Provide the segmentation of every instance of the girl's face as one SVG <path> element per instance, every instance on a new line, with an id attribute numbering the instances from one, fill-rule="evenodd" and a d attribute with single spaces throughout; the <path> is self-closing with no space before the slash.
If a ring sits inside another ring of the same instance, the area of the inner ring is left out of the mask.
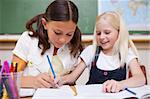
<path id="1" fill-rule="evenodd" d="M 98 23 L 97 21 L 96 28 L 96 38 L 97 44 L 101 46 L 103 49 L 104 53 L 112 53 L 112 50 L 115 43 L 118 37 L 119 32 L 117 31 L 119 30 L 117 30 L 111 26 L 108 22 L 103 19 L 100 19 Z"/>
<path id="2" fill-rule="evenodd" d="M 48 34 L 49 41 L 57 48 L 59 48 L 66 44 L 70 42 L 73 37 L 76 27 L 76 24 L 72 21 L 60 22 L 62 21 L 49 21 L 51 22 L 46 22 L 45 25 L 42 21 L 43 24 L 45 29 L 47 30 Z"/>

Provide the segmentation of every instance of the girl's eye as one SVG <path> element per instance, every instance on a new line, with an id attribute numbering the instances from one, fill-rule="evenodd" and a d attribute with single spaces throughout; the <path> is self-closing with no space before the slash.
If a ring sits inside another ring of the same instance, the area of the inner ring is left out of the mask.
<path id="1" fill-rule="evenodd" d="M 72 34 L 67 34 L 67 36 L 72 36 Z"/>
<path id="2" fill-rule="evenodd" d="M 105 34 L 110 34 L 110 32 L 108 31 L 106 31 Z"/>
<path id="3" fill-rule="evenodd" d="M 100 35 L 101 35 L 101 32 L 98 32 L 95 34 Z"/>
<path id="4" fill-rule="evenodd" d="M 62 33 L 58 32 L 54 31 L 54 32 L 56 35 L 60 35 Z"/>

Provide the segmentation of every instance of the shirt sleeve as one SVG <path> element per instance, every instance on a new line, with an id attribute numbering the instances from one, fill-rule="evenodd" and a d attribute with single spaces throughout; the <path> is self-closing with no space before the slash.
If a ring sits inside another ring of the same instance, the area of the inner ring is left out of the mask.
<path id="1" fill-rule="evenodd" d="M 136 56 L 135 54 L 131 48 L 129 48 L 127 60 L 126 59 L 127 67 L 129 65 L 130 61 L 136 58 L 138 58 L 137 54 Z"/>
<path id="2" fill-rule="evenodd" d="M 27 56 L 29 52 L 30 48 L 29 50 L 30 46 L 31 38 L 28 34 L 30 32 L 27 31 L 25 32 L 23 32 L 18 41 L 17 42 L 17 43 L 13 51 L 12 50 L 13 54 L 14 54 L 20 58 L 27 62 Z"/>
<path id="3" fill-rule="evenodd" d="M 91 63 L 94 57 L 95 53 L 95 49 L 96 47 L 94 45 L 90 45 L 84 49 L 80 55 L 81 59 L 85 62 L 86 66 L 89 66 Z"/>

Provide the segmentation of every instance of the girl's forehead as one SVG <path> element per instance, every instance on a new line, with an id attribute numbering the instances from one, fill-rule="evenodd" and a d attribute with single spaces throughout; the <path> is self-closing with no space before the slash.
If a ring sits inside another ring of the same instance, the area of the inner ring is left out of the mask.
<path id="1" fill-rule="evenodd" d="M 49 24 L 49 25 L 54 27 L 61 28 L 71 28 L 69 29 L 76 27 L 76 24 L 72 21 L 52 21 L 47 23 Z"/>
<path id="2" fill-rule="evenodd" d="M 96 27 L 97 28 L 103 28 L 112 27 L 111 24 L 106 20 L 102 19 L 98 21 L 97 20 Z"/>
<path id="3" fill-rule="evenodd" d="M 72 21 L 52 21 L 48 23 L 49 27 L 53 29 L 54 30 L 60 31 L 65 33 L 74 32 L 76 28 L 76 24 Z"/>

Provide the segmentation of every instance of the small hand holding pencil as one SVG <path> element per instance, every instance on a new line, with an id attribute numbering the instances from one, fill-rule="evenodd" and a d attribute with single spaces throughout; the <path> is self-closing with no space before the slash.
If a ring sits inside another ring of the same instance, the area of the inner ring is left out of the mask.
<path id="1" fill-rule="evenodd" d="M 52 64 L 48 55 L 47 54 L 47 58 L 50 68 L 50 69 L 53 75 L 54 79 L 56 79 L 56 75 L 54 70 L 52 66 Z M 69 85 L 72 91 L 74 96 L 78 95 L 77 94 L 77 91 L 75 86 L 73 85 Z M 58 85 L 55 86 L 58 87 Z"/>

